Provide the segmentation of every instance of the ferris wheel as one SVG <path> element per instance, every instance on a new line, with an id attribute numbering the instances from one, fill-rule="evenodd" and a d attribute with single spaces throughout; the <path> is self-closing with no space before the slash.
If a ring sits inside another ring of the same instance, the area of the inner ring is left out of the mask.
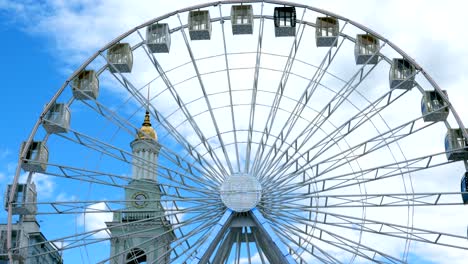
<path id="1" fill-rule="evenodd" d="M 6 208 L 8 213 L 7 248 L 10 261 L 100 263 L 405 263 L 421 258 L 425 249 L 442 254 L 446 249 L 468 255 L 467 227 L 454 224 L 455 213 L 468 203 L 468 133 L 449 99 L 450 92 L 440 88 L 421 66 L 389 40 L 365 26 L 336 14 L 306 5 L 280 1 L 216 1 L 175 11 L 142 24 L 119 36 L 88 59 L 66 80 L 43 110 L 28 139 L 23 143 L 14 182 L 8 187 Z M 52 179 L 61 195 L 52 198 L 37 196 L 35 182 L 42 178 Z"/>

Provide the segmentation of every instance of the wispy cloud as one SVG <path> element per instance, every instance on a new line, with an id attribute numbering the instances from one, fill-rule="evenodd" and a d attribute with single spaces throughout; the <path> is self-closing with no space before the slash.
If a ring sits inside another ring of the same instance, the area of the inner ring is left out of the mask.
<path id="1" fill-rule="evenodd" d="M 78 224 L 83 227 L 87 231 L 91 231 L 106 228 L 105 222 L 112 221 L 112 212 L 104 212 L 109 209 L 106 207 L 106 203 L 102 202 L 101 203 L 97 203 L 89 206 L 85 208 L 85 212 L 77 216 L 78 218 Z M 110 237 L 106 231 L 101 231 L 94 234 L 93 233 L 93 237 L 98 238 L 105 238 Z"/>

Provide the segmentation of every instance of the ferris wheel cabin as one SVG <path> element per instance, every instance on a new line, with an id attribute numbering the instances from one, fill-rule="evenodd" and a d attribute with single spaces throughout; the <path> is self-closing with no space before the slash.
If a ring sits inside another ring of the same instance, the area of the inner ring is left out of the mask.
<path id="1" fill-rule="evenodd" d="M 252 5 L 233 5 L 231 8 L 231 17 L 232 31 L 233 35 L 250 34 L 254 33 L 253 32 L 253 25 L 254 21 L 253 16 L 253 10 Z"/>
<path id="2" fill-rule="evenodd" d="M 448 104 L 443 99 L 437 91 L 425 91 L 423 96 L 421 100 L 421 109 L 424 122 L 435 122 L 444 121 L 447 119 L 449 112 Z M 446 97 L 448 92 L 443 91 Z"/>
<path id="3" fill-rule="evenodd" d="M 43 142 L 39 141 L 32 141 L 27 151 L 21 166 L 23 170 L 31 172 L 45 172 L 47 165 L 49 153 L 47 148 Z M 27 142 L 23 142 L 21 146 L 21 152 L 23 152 Z"/>
<path id="4" fill-rule="evenodd" d="M 171 41 L 171 36 L 169 30 L 169 25 L 166 23 L 156 23 L 147 27 L 146 38 L 146 44 L 148 48 L 151 53 L 169 53 Z"/>
<path id="5" fill-rule="evenodd" d="M 80 100 L 97 99 L 99 92 L 99 81 L 96 74 L 95 70 L 82 70 L 74 79 L 72 85 L 72 90 L 74 98 Z"/>
<path id="6" fill-rule="evenodd" d="M 455 161 L 468 160 L 468 141 L 463 135 L 462 129 L 458 128 L 459 129 L 448 129 L 445 139 L 445 147 L 447 159 L 450 160 Z"/>
<path id="7" fill-rule="evenodd" d="M 193 40 L 211 40 L 211 26 L 210 15 L 208 10 L 198 10 L 196 11 L 190 11 L 188 17 L 188 24 L 190 39 Z"/>
<path id="8" fill-rule="evenodd" d="M 403 89 L 408 90 L 414 87 L 415 71 L 415 67 L 407 60 L 403 58 L 394 58 L 389 74 L 390 89 Z"/>
<path id="9" fill-rule="evenodd" d="M 464 175 L 461 180 L 461 188 L 463 202 L 464 204 L 468 204 L 468 172 L 465 172 Z"/>
<path id="10" fill-rule="evenodd" d="M 337 46 L 338 40 L 339 22 L 336 18 L 332 17 L 317 17 L 316 22 L 316 47 L 328 47 Z"/>
<path id="11" fill-rule="evenodd" d="M 129 43 L 117 43 L 108 49 L 107 54 L 107 59 L 109 64 L 109 68 L 110 72 L 115 73 L 119 72 L 122 73 L 130 73 L 132 69 L 133 63 L 133 56 L 131 48 Z"/>
<path id="12" fill-rule="evenodd" d="M 36 208 L 35 204 L 37 195 L 36 190 L 34 183 L 28 184 L 17 184 L 12 205 L 12 213 L 16 215 L 32 215 L 36 213 Z M 9 184 L 5 193 L 4 204 L 5 210 L 8 210 L 8 203 L 12 188 L 12 184 Z"/>
<path id="13" fill-rule="evenodd" d="M 275 7 L 274 10 L 274 17 L 275 35 L 276 37 L 280 37 L 295 36 L 296 32 L 296 12 L 295 7 L 288 7 L 284 6 L 286 7 Z"/>
<path id="14" fill-rule="evenodd" d="M 355 60 L 357 65 L 368 64 L 377 64 L 379 57 L 378 53 L 380 46 L 379 39 L 372 35 L 368 34 L 358 34 L 356 38 L 355 49 L 354 48 L 355 56 Z"/>
<path id="15" fill-rule="evenodd" d="M 49 133 L 67 133 L 69 129 L 70 125 L 70 111 L 67 105 L 62 103 L 54 103 L 49 110 L 43 119 L 42 123 L 45 130 Z"/>

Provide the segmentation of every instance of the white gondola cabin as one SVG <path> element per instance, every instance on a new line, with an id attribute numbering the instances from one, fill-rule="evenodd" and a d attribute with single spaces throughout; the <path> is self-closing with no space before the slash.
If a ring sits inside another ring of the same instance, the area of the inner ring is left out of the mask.
<path id="1" fill-rule="evenodd" d="M 253 25 L 254 21 L 253 16 L 253 10 L 252 5 L 233 5 L 231 8 L 231 16 L 232 32 L 234 35 L 247 34 L 252 34 L 253 32 Z"/>
<path id="2" fill-rule="evenodd" d="M 43 126 L 48 133 L 67 133 L 69 129 L 70 125 L 70 111 L 67 105 L 62 103 L 54 103 L 44 117 L 42 121 Z"/>
<path id="3" fill-rule="evenodd" d="M 118 72 L 123 73 L 130 73 L 132 69 L 133 65 L 133 57 L 132 50 L 129 43 L 117 43 L 108 49 L 107 54 L 107 58 L 109 65 L 109 69 L 113 74 Z"/>
<path id="4" fill-rule="evenodd" d="M 99 92 L 99 80 L 95 71 L 93 70 L 83 70 L 77 75 L 73 81 L 72 85 L 72 89 L 73 95 L 76 99 L 80 100 L 97 99 Z"/>
<path id="5" fill-rule="evenodd" d="M 191 40 L 209 40 L 211 37 L 211 26 L 210 15 L 208 10 L 199 10 L 197 11 L 190 11 L 188 17 L 188 21 L 189 33 Z"/>
<path id="6" fill-rule="evenodd" d="M 445 148 L 447 159 L 453 161 L 468 160 L 468 143 L 467 139 L 463 137 L 462 129 L 448 129 L 445 139 Z"/>
<path id="7" fill-rule="evenodd" d="M 146 38 L 146 43 L 149 50 L 153 53 L 169 53 L 171 42 L 171 36 L 169 30 L 169 25 L 166 23 L 159 24 L 158 22 L 147 27 Z"/>
<path id="8" fill-rule="evenodd" d="M 390 89 L 404 89 L 408 90 L 413 88 L 415 84 L 414 85 L 415 73 L 415 68 L 408 60 L 401 58 L 394 58 L 389 74 Z"/>
<path id="9" fill-rule="evenodd" d="M 355 49 L 354 51 L 356 64 L 360 65 L 365 64 L 377 64 L 379 57 L 378 53 L 380 46 L 379 39 L 372 35 L 368 34 L 358 34 L 356 38 Z"/>
<path id="10" fill-rule="evenodd" d="M 461 182 L 461 186 L 462 198 L 464 204 L 468 204 L 468 172 L 465 172 L 463 176 L 462 177 Z"/>
<path id="11" fill-rule="evenodd" d="M 275 35 L 276 37 L 291 36 L 295 36 L 296 32 L 296 12 L 295 7 L 275 7 L 274 12 L 274 17 Z"/>
<path id="12" fill-rule="evenodd" d="M 337 46 L 338 40 L 337 42 L 339 30 L 339 22 L 336 18 L 332 17 L 317 17 L 316 22 L 316 47 L 326 47 Z"/>
<path id="13" fill-rule="evenodd" d="M 447 119 L 449 112 L 448 103 L 444 101 L 438 92 L 434 91 L 425 91 L 423 96 L 421 100 L 421 109 L 424 122 L 435 122 L 444 121 Z M 447 96 L 447 91 L 442 92 Z"/>
<path id="14" fill-rule="evenodd" d="M 47 148 L 43 142 L 39 141 L 32 141 L 27 151 L 21 166 L 23 170 L 31 172 L 45 172 L 47 165 L 49 153 Z M 21 146 L 21 152 L 25 149 L 26 142 L 23 142 Z"/>
<path id="15" fill-rule="evenodd" d="M 15 215 L 31 215 L 35 214 L 37 210 L 35 205 L 37 196 L 35 187 L 34 182 L 30 184 L 17 184 L 12 205 L 12 213 Z M 7 188 L 4 199 L 4 205 L 6 210 L 8 210 L 8 204 L 11 192 L 12 186 L 10 183 Z"/>

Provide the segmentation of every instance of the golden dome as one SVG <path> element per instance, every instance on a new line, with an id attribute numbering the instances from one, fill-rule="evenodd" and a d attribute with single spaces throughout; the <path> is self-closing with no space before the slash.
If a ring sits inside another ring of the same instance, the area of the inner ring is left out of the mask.
<path id="1" fill-rule="evenodd" d="M 152 139 L 157 140 L 157 136 L 156 132 L 152 127 L 150 121 L 150 115 L 148 111 L 146 111 L 145 117 L 142 126 L 138 132 L 137 138 L 140 139 Z"/>

